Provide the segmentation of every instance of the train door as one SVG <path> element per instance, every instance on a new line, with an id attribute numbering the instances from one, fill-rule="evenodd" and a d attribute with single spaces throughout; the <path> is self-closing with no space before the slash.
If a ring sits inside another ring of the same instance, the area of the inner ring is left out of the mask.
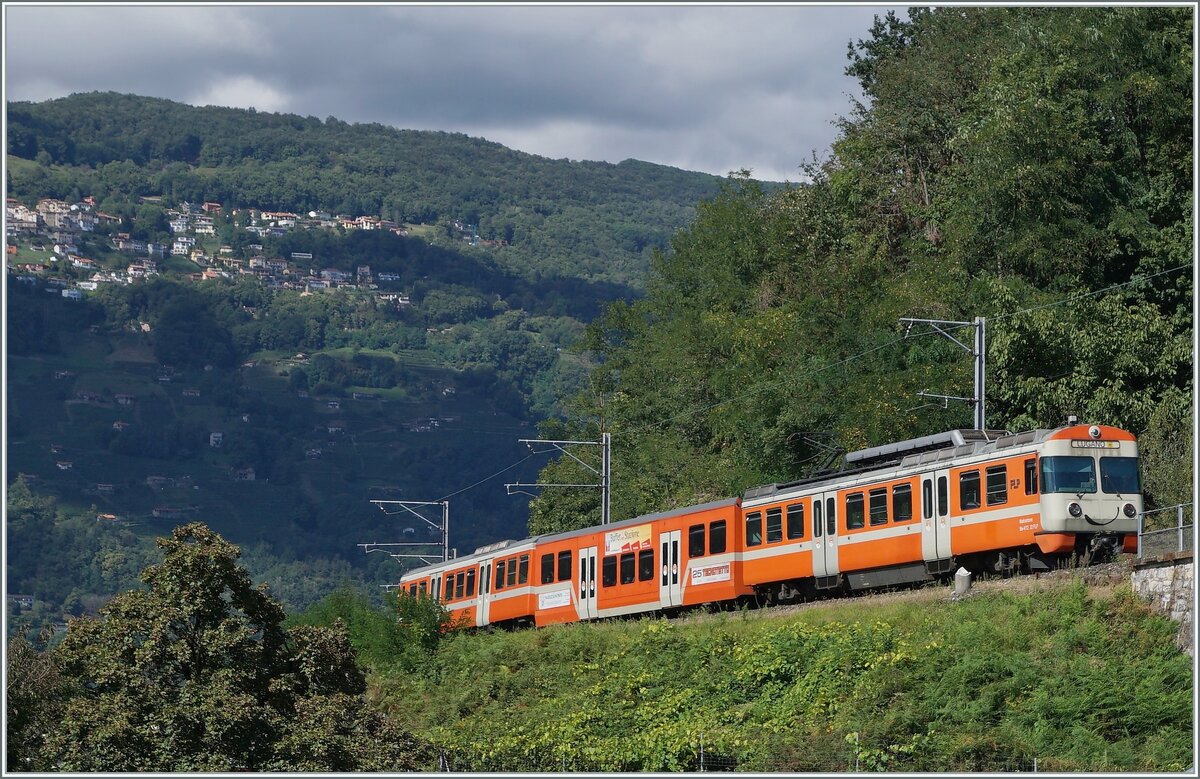
<path id="1" fill-rule="evenodd" d="M 482 626 L 489 624 L 489 612 L 491 583 L 492 561 L 488 560 L 481 563 L 479 569 L 479 583 L 477 607 L 476 611 L 477 625 Z"/>
<path id="2" fill-rule="evenodd" d="M 839 564 L 837 543 L 838 539 L 837 522 L 836 493 L 829 492 L 813 496 L 813 569 L 817 588 L 827 588 L 838 585 Z"/>
<path id="3" fill-rule="evenodd" d="M 431 596 L 434 601 L 438 603 L 443 602 L 441 587 L 443 575 L 440 573 L 432 575 L 431 580 Z"/>
<path id="4" fill-rule="evenodd" d="M 578 619 L 592 619 L 598 617 L 596 579 L 597 546 L 580 549 L 579 560 L 579 570 L 577 578 L 577 591 L 578 597 L 576 602 Z"/>
<path id="5" fill-rule="evenodd" d="M 674 530 L 660 534 L 660 603 L 663 607 L 682 606 L 680 544 L 681 530 Z"/>
<path id="6" fill-rule="evenodd" d="M 949 491 L 949 471 L 944 469 L 922 477 L 921 507 L 922 527 L 922 545 L 923 555 L 930 573 L 944 573 L 952 567 L 950 543 Z"/>

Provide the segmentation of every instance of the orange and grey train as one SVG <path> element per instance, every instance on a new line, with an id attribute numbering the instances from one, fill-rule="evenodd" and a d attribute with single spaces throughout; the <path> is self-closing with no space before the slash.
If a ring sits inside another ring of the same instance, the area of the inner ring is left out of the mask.
<path id="1" fill-rule="evenodd" d="M 844 470 L 804 480 L 755 488 L 736 498 L 642 516 L 607 525 L 493 544 L 468 555 L 407 572 L 399 582 L 402 593 L 426 594 L 443 603 L 458 625 L 543 625 L 679 609 L 749 599 L 774 603 L 797 601 L 823 591 L 856 590 L 918 582 L 949 574 L 960 565 L 977 572 L 1046 570 L 1073 555 L 1096 555 L 1136 549 L 1137 516 L 1143 511 L 1136 439 L 1131 433 L 1108 425 L 1072 425 L 1013 434 L 1001 431 L 956 430 L 846 454 Z"/>

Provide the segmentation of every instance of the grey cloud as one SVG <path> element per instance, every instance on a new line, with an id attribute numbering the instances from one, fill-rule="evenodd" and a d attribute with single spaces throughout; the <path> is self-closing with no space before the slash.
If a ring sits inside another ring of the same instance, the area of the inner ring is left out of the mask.
<path id="1" fill-rule="evenodd" d="M 258 100 L 260 109 L 478 135 L 545 156 L 618 161 L 629 157 L 721 174 L 748 166 L 763 178 L 797 178 L 797 165 L 834 139 L 833 117 L 848 112 L 855 84 L 843 74 L 847 41 L 865 37 L 873 17 L 884 7 L 523 6 L 263 6 L 155 7 L 8 7 L 5 98 L 42 100 L 78 91 L 113 90 L 193 102 Z"/>

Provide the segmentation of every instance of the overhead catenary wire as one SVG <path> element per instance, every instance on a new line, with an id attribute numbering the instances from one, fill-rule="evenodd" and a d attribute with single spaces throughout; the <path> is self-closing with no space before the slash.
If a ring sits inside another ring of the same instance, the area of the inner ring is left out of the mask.
<path id="1" fill-rule="evenodd" d="M 468 486 L 446 495 L 434 502 L 441 502 L 474 488 L 495 478 L 520 465 L 538 454 L 542 454 L 545 452 L 535 452 L 528 455 L 522 459 Z"/>

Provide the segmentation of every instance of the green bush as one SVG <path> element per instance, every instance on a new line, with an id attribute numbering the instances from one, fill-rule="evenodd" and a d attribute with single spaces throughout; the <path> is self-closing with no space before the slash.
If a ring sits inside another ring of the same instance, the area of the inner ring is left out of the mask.
<path id="1" fill-rule="evenodd" d="M 727 614 L 682 623 L 650 618 L 625 622 L 557 626 L 529 631 L 460 635 L 436 645 L 423 676 L 386 671 L 374 679 L 383 706 L 446 750 L 456 768 L 487 771 L 536 770 L 654 771 L 698 770 L 701 744 L 708 760 L 726 759 L 747 770 L 794 771 L 877 770 L 890 771 L 1029 770 L 1035 757 L 1048 769 L 1079 771 L 1153 771 L 1191 764 L 1191 661 L 1173 647 L 1174 623 L 1152 614 L 1126 590 L 1098 598 L 1079 582 L 1040 586 L 1023 593 L 983 593 L 952 604 L 933 591 L 912 600 L 869 608 L 858 603 L 821 605 L 781 619 Z"/>

